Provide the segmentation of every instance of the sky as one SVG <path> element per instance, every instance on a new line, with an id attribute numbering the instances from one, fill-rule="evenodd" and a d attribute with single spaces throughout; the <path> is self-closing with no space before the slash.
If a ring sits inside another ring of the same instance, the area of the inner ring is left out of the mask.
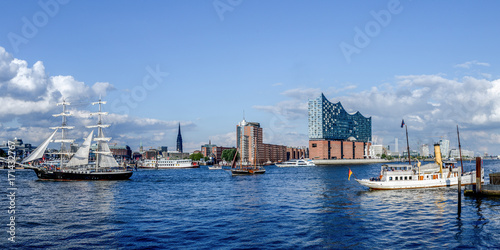
<path id="1" fill-rule="evenodd" d="M 461 146 L 480 154 L 500 155 L 500 81 L 498 47 L 500 40 L 498 30 L 500 2 L 496 1 L 362 1 L 235 0 L 99 1 L 42 0 L 38 1 L 0 1 L 0 111 L 0 142 L 18 137 L 36 146 L 51 134 L 49 127 L 61 124 L 61 118 L 51 116 L 62 111 L 56 104 L 64 98 L 71 103 L 68 123 L 76 127 L 68 135 L 80 143 L 90 131 L 83 126 L 96 122 L 88 115 L 98 108 L 89 104 L 100 97 L 108 103 L 102 108 L 111 114 L 103 119 L 112 126 L 104 131 L 111 138 L 111 144 L 128 145 L 136 151 L 141 143 L 146 149 L 164 146 L 175 149 L 178 123 L 181 127 L 185 151 L 192 151 L 209 142 L 222 146 L 235 146 L 235 126 L 243 119 L 260 123 L 264 130 L 264 142 L 292 146 L 308 146 L 308 119 L 307 102 L 323 93 L 332 102 L 340 102 L 349 113 L 360 111 L 365 117 L 372 117 L 372 143 L 394 147 L 395 138 L 399 139 L 400 152 L 405 144 L 405 131 L 399 127 L 403 118 L 407 124 L 411 149 L 447 138 L 452 148 L 457 147 L 456 126 L 460 127 Z"/>

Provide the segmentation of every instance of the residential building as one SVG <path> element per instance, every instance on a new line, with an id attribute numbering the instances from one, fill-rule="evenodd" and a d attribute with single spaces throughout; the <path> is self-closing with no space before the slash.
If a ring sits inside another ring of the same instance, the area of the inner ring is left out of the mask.
<path id="1" fill-rule="evenodd" d="M 209 141 L 209 144 L 202 145 L 201 148 L 201 153 L 205 156 L 203 157 L 208 157 L 216 163 L 220 162 L 222 159 L 222 152 L 227 149 L 234 149 L 234 147 L 221 147 L 214 144 L 211 144 L 211 141 Z"/>
<path id="2" fill-rule="evenodd" d="M 442 158 L 444 159 L 449 158 L 450 152 L 450 141 L 445 139 L 441 139 L 439 142 L 441 151 Z"/>
<path id="3" fill-rule="evenodd" d="M 424 144 L 420 146 L 420 155 L 423 157 L 429 157 L 430 155 L 429 146 L 428 144 Z"/>
<path id="4" fill-rule="evenodd" d="M 247 122 L 245 119 L 236 126 L 236 139 L 238 150 L 242 162 L 253 164 L 263 164 L 271 162 L 287 161 L 287 147 L 282 145 L 266 144 L 263 143 L 263 131 L 258 122 Z"/>

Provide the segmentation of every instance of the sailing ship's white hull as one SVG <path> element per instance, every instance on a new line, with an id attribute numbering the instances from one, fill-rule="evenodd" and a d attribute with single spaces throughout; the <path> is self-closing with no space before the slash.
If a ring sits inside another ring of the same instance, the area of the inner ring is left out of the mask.
<path id="1" fill-rule="evenodd" d="M 413 180 L 386 181 L 363 179 L 357 179 L 356 181 L 362 185 L 368 187 L 373 190 L 384 190 L 407 189 L 429 188 L 438 187 L 445 187 L 454 186 L 458 185 L 458 177 L 452 177 L 448 178 L 444 178 L 430 179 L 418 180 L 418 178 L 413 178 Z M 461 179 L 461 185 L 470 185 L 476 183 L 476 172 L 475 171 L 471 172 L 468 172 L 463 175 Z"/>

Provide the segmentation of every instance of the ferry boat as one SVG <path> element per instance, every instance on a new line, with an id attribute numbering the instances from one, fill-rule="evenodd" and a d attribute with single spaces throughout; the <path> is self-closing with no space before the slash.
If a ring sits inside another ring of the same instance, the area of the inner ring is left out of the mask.
<path id="1" fill-rule="evenodd" d="M 443 168 L 443 163 L 441 159 L 439 144 L 435 144 L 435 163 L 431 163 L 420 166 L 420 161 L 417 165 L 405 164 L 393 164 L 395 165 L 386 164 L 382 165 L 380 175 L 370 179 L 355 179 L 358 183 L 373 190 L 415 189 L 418 188 L 422 188 L 445 187 L 458 185 L 458 178 L 461 177 L 461 184 L 462 186 L 476 183 L 476 171 L 465 172 L 460 175 L 461 171 L 460 167 L 455 166 L 455 162 L 445 162 Z M 481 182 L 484 182 L 484 170 L 481 170 Z"/>
<path id="2" fill-rule="evenodd" d="M 156 160 L 145 160 L 140 168 L 155 169 L 168 169 L 187 168 L 199 168 L 199 165 L 195 162 L 189 159 L 176 160 L 172 160 L 161 158 L 160 158 Z"/>
<path id="3" fill-rule="evenodd" d="M 315 166 L 315 165 L 312 160 L 297 159 L 293 159 L 288 161 L 274 164 L 278 167 L 290 167 L 307 166 Z"/>
<path id="4" fill-rule="evenodd" d="M 102 128 L 110 126 L 102 124 L 101 115 L 107 115 L 107 112 L 102 112 L 101 105 L 107 102 L 99 100 L 91 105 L 99 104 L 99 111 L 90 115 L 98 115 L 98 121 L 97 125 L 87 126 L 89 128 L 98 128 L 98 133 L 97 137 L 93 138 L 93 129 L 89 134 L 80 148 L 73 154 L 68 151 L 65 144 L 73 142 L 74 140 L 66 138 L 66 130 L 74 127 L 66 125 L 66 116 L 72 115 L 66 111 L 66 106 L 71 104 L 65 101 L 56 105 L 63 105 L 63 112 L 53 116 L 62 116 L 62 125 L 59 127 L 53 127 L 54 131 L 50 136 L 25 159 L 21 163 L 29 163 L 29 165 L 24 165 L 25 168 L 33 169 L 39 179 L 46 180 L 123 180 L 128 179 L 132 176 L 132 172 L 127 170 L 124 166 L 121 167 L 114 158 L 107 143 L 111 138 L 104 137 Z M 61 149 L 59 153 L 61 159 L 57 164 L 52 161 L 38 161 L 44 157 L 45 151 L 59 129 L 61 129 L 61 138 L 53 141 L 61 143 Z M 96 161 L 89 163 L 89 152 L 92 139 L 97 142 L 97 150 L 93 152 L 96 156 Z"/>

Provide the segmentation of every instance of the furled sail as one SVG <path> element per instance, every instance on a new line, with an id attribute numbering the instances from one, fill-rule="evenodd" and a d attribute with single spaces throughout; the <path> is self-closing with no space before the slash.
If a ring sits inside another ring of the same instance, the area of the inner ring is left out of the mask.
<path id="1" fill-rule="evenodd" d="M 93 133 L 93 129 L 91 132 L 85 140 L 82 145 L 77 151 L 67 164 L 66 166 L 70 167 L 75 166 L 84 165 L 88 164 L 88 160 L 90 147 L 92 139 Z"/>
<path id="2" fill-rule="evenodd" d="M 25 159 L 21 162 L 24 163 L 29 162 L 34 160 L 42 158 L 44 154 L 47 147 L 52 140 L 57 131 L 57 129 L 40 145 Z"/>

